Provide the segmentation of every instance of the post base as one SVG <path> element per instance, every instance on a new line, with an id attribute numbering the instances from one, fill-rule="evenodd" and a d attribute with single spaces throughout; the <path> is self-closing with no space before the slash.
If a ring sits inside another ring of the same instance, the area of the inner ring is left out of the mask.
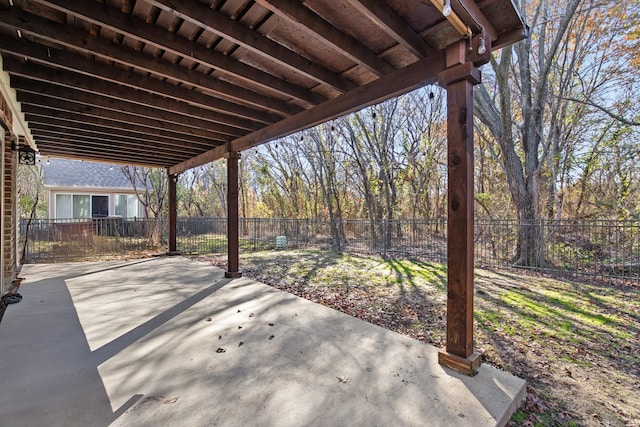
<path id="1" fill-rule="evenodd" d="M 481 363 L 481 354 L 476 352 L 466 358 L 450 353 L 445 350 L 438 351 L 438 360 L 439 364 L 450 368 L 458 372 L 471 376 L 476 375 Z"/>
<path id="2" fill-rule="evenodd" d="M 242 273 L 240 272 L 232 272 L 226 271 L 225 274 L 225 278 L 237 278 L 242 277 Z"/>
<path id="3" fill-rule="evenodd" d="M 177 256 L 181 255 L 181 252 L 176 250 L 177 251 L 168 251 L 166 254 L 169 256 Z"/>

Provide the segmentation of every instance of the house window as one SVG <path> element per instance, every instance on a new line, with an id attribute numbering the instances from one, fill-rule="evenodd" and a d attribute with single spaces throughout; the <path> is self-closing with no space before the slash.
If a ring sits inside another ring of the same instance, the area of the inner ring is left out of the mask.
<path id="1" fill-rule="evenodd" d="M 129 218 L 140 217 L 140 213 L 138 197 L 135 195 L 125 195 L 121 194 L 115 196 L 115 215 L 120 216 L 124 218 Z"/>
<path id="2" fill-rule="evenodd" d="M 103 218 L 109 216 L 109 196 L 91 196 L 92 218 Z"/>
<path id="3" fill-rule="evenodd" d="M 56 217 L 60 219 L 83 218 L 90 218 L 91 216 L 90 195 L 64 195 L 58 194 L 56 197 Z"/>

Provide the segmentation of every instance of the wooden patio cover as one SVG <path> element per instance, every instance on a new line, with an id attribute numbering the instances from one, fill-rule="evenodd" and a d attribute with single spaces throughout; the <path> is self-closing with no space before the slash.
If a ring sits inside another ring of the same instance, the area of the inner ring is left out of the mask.
<path id="1" fill-rule="evenodd" d="M 167 168 L 171 181 L 175 208 L 175 176 L 191 168 L 225 157 L 229 159 L 230 206 L 237 181 L 237 153 L 421 87 L 438 82 L 448 89 L 449 101 L 449 304 L 447 353 L 472 371 L 474 363 L 472 334 L 473 152 L 472 87 L 481 79 L 476 67 L 487 62 L 491 52 L 526 37 L 527 29 L 511 0 L 0 0 L 0 52 L 4 72 L 8 73 L 35 144 L 42 155 Z M 231 273 L 237 272 L 237 265 L 229 267 Z"/>

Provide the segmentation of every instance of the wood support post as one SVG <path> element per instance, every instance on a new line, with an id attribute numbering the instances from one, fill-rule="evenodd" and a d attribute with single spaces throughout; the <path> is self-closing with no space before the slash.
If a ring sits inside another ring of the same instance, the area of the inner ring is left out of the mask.
<path id="1" fill-rule="evenodd" d="M 168 191 L 169 205 L 168 210 L 169 228 L 168 233 L 169 239 L 169 255 L 176 255 L 180 253 L 177 250 L 177 185 L 178 175 L 170 174 L 168 172 Z"/>
<path id="2" fill-rule="evenodd" d="M 230 278 L 241 277 L 241 273 L 239 270 L 239 225 L 238 182 L 238 162 L 241 154 L 232 151 L 227 159 L 227 228 L 228 250 L 228 267 L 224 277 Z"/>
<path id="3" fill-rule="evenodd" d="M 439 75 L 440 84 L 447 88 L 448 140 L 448 270 L 447 297 L 447 338 L 446 351 L 439 352 L 439 363 L 469 375 L 474 375 L 480 364 L 480 355 L 474 352 L 473 321 L 474 205 L 473 128 L 473 86 L 480 82 L 480 73 L 472 63 L 456 61 L 459 57 L 453 55 L 449 57 L 450 67 Z"/>

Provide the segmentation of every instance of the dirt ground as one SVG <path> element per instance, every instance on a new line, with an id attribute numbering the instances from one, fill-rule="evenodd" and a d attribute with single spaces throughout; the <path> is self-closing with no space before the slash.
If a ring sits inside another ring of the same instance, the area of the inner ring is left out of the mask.
<path id="1" fill-rule="evenodd" d="M 522 407 L 512 418 L 510 424 L 516 426 L 640 426 L 640 286 L 634 282 L 594 280 L 574 281 L 545 277 L 520 271 L 498 271 L 476 270 L 475 289 L 475 346 L 483 355 L 484 361 L 528 380 L 528 396 Z M 440 347 L 445 345 L 446 299 L 446 266 L 417 260 L 395 260 L 317 251 L 282 251 L 242 255 L 241 264 L 244 275 L 318 303 L 323 304 L 372 323 Z M 208 258 L 212 264 L 225 268 L 227 260 L 222 257 Z"/>

